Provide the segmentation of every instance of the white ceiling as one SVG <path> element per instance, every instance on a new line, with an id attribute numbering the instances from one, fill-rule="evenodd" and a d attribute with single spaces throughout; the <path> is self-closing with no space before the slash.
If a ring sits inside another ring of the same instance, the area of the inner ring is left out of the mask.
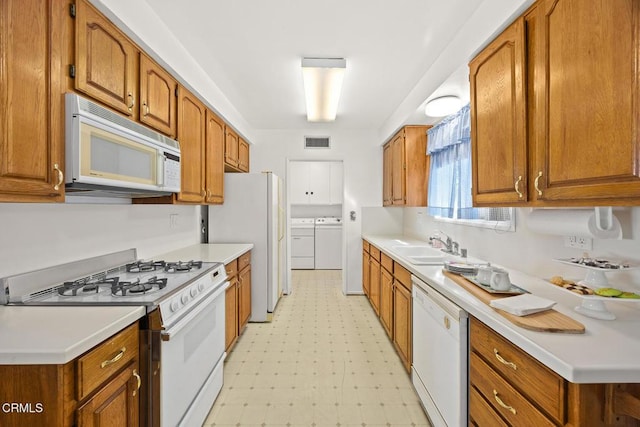
<path id="1" fill-rule="evenodd" d="M 406 123 L 433 123 L 421 112 L 427 98 L 446 93 L 458 93 L 468 100 L 467 64 L 471 53 L 497 32 L 500 26 L 531 0 L 228 0 L 144 0 L 148 10 L 155 14 L 189 55 L 241 116 L 249 129 L 375 129 L 386 135 Z M 306 121 L 300 60 L 305 56 L 346 58 L 347 68 L 336 121 L 329 124 L 314 124 Z M 107 4 L 113 12 L 135 29 L 143 20 L 129 1 L 97 0 Z M 154 17 L 146 16 L 147 26 Z M 215 108 L 217 101 L 208 99 Z"/>

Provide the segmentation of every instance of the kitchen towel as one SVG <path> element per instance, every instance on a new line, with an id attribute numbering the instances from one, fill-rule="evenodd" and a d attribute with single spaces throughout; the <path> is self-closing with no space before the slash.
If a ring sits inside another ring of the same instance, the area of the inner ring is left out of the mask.
<path id="1" fill-rule="evenodd" d="M 531 294 L 522 294 L 522 295 L 492 300 L 490 306 L 507 312 L 517 316 L 523 316 L 551 309 L 556 303 L 554 301 Z"/>

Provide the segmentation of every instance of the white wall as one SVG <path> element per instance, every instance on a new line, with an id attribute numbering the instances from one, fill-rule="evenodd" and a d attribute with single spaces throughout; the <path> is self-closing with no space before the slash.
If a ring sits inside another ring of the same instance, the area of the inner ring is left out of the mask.
<path id="1" fill-rule="evenodd" d="M 148 258 L 199 242 L 199 206 L 144 205 L 112 205 L 38 204 L 0 203 L 0 277 L 21 273 L 49 266 L 131 248 L 137 248 L 139 258 Z M 177 226 L 169 228 L 169 214 L 177 214 Z"/>
<path id="2" fill-rule="evenodd" d="M 344 167 L 344 196 L 343 209 L 346 255 L 346 264 L 344 270 L 346 274 L 345 293 L 361 293 L 361 211 L 364 206 L 380 206 L 382 202 L 382 149 L 374 131 L 350 130 L 330 131 L 331 149 L 304 149 L 304 136 L 318 135 L 327 136 L 328 133 L 314 128 L 307 130 L 264 130 L 254 132 L 258 143 L 251 148 L 251 172 L 269 170 L 286 179 L 286 168 L 287 160 L 342 160 Z M 356 220 L 352 222 L 349 218 L 349 211 L 356 211 Z"/>
<path id="3" fill-rule="evenodd" d="M 579 249 L 565 248 L 563 236 L 544 235 L 530 231 L 526 225 L 530 209 L 526 208 L 516 209 L 516 232 L 506 232 L 441 222 L 436 221 L 426 214 L 426 208 L 404 208 L 404 233 L 426 240 L 427 236 L 437 229 L 441 230 L 459 243 L 461 248 L 467 248 L 469 256 L 480 258 L 510 268 L 516 269 L 536 277 L 548 278 L 554 275 L 560 275 L 574 279 L 583 279 L 586 269 L 566 265 L 553 261 L 554 258 L 580 257 L 586 251 Z M 640 208 L 629 208 L 621 212 L 613 211 L 621 222 L 625 231 L 625 238 L 621 240 L 593 239 L 593 249 L 588 251 L 590 255 L 612 260 L 626 260 L 640 264 Z M 610 283 L 619 285 L 624 288 L 633 286 L 640 292 L 640 270 L 629 270 L 625 272 L 606 273 Z"/>

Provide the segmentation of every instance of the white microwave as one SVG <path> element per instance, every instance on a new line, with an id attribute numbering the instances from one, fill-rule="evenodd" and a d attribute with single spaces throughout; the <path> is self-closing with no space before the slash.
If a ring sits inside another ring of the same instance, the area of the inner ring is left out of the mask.
<path id="1" fill-rule="evenodd" d="M 150 197 L 180 192 L 180 148 L 178 142 L 115 113 L 97 104 L 72 93 L 67 93 L 65 97 L 66 117 L 66 166 L 67 176 L 65 182 L 66 192 L 81 195 L 110 195 L 124 197 Z"/>

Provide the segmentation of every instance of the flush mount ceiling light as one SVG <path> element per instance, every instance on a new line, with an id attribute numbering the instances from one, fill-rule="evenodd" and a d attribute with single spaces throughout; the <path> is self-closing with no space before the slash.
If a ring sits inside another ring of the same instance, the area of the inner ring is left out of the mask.
<path id="1" fill-rule="evenodd" d="M 460 98 L 456 96 L 452 95 L 448 95 L 435 98 L 427 102 L 425 110 L 425 115 L 432 117 L 443 117 L 457 112 L 462 106 L 462 102 Z"/>
<path id="2" fill-rule="evenodd" d="M 335 120 L 346 64 L 345 58 L 302 58 L 302 65 L 307 114 L 307 120 L 311 122 L 326 122 Z"/>

